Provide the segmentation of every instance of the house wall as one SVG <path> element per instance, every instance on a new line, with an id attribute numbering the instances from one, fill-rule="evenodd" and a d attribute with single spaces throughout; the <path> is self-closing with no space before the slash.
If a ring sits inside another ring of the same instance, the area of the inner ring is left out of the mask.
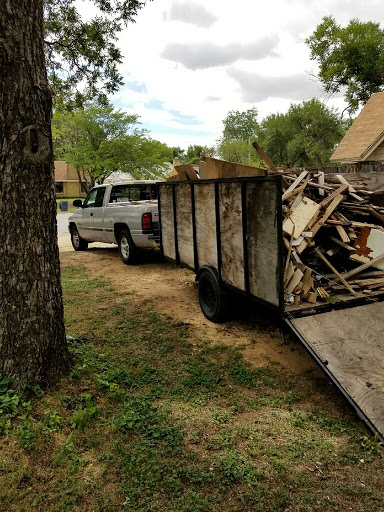
<path id="1" fill-rule="evenodd" d="M 373 161 L 384 161 L 384 140 L 373 152 L 369 154 L 366 160 Z"/>

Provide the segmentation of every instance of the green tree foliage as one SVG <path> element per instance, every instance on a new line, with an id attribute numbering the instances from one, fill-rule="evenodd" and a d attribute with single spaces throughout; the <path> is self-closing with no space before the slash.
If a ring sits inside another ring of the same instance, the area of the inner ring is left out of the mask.
<path id="1" fill-rule="evenodd" d="M 323 17 L 322 23 L 318 25 L 315 31 L 306 41 L 311 51 L 311 59 L 317 61 L 320 68 L 318 76 L 326 91 L 332 94 L 342 91 L 348 104 L 348 108 L 351 114 L 358 109 L 359 105 L 364 104 L 374 92 L 382 91 L 384 84 L 384 32 L 378 23 L 370 22 L 361 22 L 356 19 L 351 20 L 347 27 L 340 27 L 332 16 Z"/>
<path id="2" fill-rule="evenodd" d="M 256 137 L 259 131 L 259 125 L 257 121 L 257 117 L 258 113 L 256 107 L 254 107 L 243 112 L 237 111 L 230 111 L 227 116 L 223 121 L 224 127 L 222 137 L 226 142 L 230 142 L 242 140 L 243 141 Z"/>
<path id="3" fill-rule="evenodd" d="M 252 141 L 259 136 L 260 128 L 257 118 L 258 113 L 256 107 L 254 107 L 243 112 L 237 111 L 230 111 L 223 121 L 224 126 L 222 135 L 218 143 L 217 152 L 222 159 L 237 163 L 254 165 L 258 166 L 260 163 L 260 159 L 251 146 Z"/>
<path id="4" fill-rule="evenodd" d="M 327 107 L 316 98 L 297 104 L 292 104 L 286 114 L 274 114 L 265 118 L 261 125 L 260 141 L 263 148 L 275 165 L 281 166 L 314 167 L 322 166 L 329 163 L 329 158 L 334 150 L 336 145 L 344 135 L 348 124 L 343 122 L 335 110 Z"/>
<path id="5" fill-rule="evenodd" d="M 96 181 L 101 183 L 113 172 L 118 171 L 127 172 L 134 178 L 147 179 L 161 176 L 165 172 L 164 163 L 172 158 L 172 149 L 161 143 L 151 139 L 146 131 L 139 128 L 138 115 L 129 115 L 119 110 L 114 110 L 110 104 L 99 104 L 95 102 L 86 102 L 83 107 L 71 111 L 56 111 L 53 116 L 52 125 L 55 153 L 56 159 L 63 159 L 75 167 L 79 175 L 83 179 L 89 174 L 91 178 L 90 186 Z"/>
<path id="6" fill-rule="evenodd" d="M 202 154 L 206 153 L 212 156 L 214 152 L 214 148 L 210 148 L 206 146 L 196 145 L 190 145 L 187 150 L 185 157 L 183 160 L 184 163 L 188 163 L 195 164 L 199 162 L 202 158 Z"/>
<path id="7" fill-rule="evenodd" d="M 132 0 L 90 0 L 90 12 L 95 6 L 98 10 L 93 18 L 84 20 L 77 9 L 75 0 L 44 0 L 44 35 L 46 63 L 50 84 L 54 94 L 56 104 L 73 108 L 82 104 L 86 98 L 93 98 L 97 96 L 99 100 L 106 100 L 106 95 L 117 91 L 122 84 L 122 78 L 118 71 L 118 66 L 122 61 L 122 55 L 120 50 L 116 45 L 118 34 L 129 23 L 134 22 L 138 11 L 144 7 L 146 1 Z"/>

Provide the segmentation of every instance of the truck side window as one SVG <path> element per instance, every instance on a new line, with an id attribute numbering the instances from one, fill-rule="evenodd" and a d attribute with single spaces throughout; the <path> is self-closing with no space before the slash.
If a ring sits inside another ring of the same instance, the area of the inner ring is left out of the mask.
<path id="1" fill-rule="evenodd" d="M 88 195 L 84 202 L 83 207 L 83 208 L 102 207 L 106 188 L 104 187 L 100 188 L 96 188 L 91 190 Z"/>
<path id="2" fill-rule="evenodd" d="M 104 187 L 97 189 L 97 193 L 95 201 L 94 207 L 102 207 L 106 188 Z"/>
<path id="3" fill-rule="evenodd" d="M 109 203 L 121 203 L 130 201 L 129 196 L 129 189 L 127 186 L 123 185 L 124 186 L 114 186 L 112 189 L 110 197 Z"/>
<path id="4" fill-rule="evenodd" d="M 97 193 L 97 189 L 92 189 L 89 193 L 84 202 L 83 207 L 84 208 L 94 207 L 94 205 Z"/>

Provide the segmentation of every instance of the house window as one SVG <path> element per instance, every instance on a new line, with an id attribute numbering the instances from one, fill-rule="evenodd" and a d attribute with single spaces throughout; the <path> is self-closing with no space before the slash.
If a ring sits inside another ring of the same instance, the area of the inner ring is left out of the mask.
<path id="1" fill-rule="evenodd" d="M 64 192 L 64 183 L 62 182 L 56 182 L 55 187 L 56 193 L 59 194 L 65 193 Z"/>

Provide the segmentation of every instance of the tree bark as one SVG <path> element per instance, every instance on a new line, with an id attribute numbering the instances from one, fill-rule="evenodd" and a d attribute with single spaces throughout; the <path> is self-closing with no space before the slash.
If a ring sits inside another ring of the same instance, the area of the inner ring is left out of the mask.
<path id="1" fill-rule="evenodd" d="M 23 383 L 38 384 L 44 386 L 55 382 L 70 368 L 70 356 L 66 345 L 57 237 L 54 171 L 51 131 L 51 119 L 52 101 L 46 75 L 43 44 L 43 0 L 0 0 L 0 373 Z"/>

